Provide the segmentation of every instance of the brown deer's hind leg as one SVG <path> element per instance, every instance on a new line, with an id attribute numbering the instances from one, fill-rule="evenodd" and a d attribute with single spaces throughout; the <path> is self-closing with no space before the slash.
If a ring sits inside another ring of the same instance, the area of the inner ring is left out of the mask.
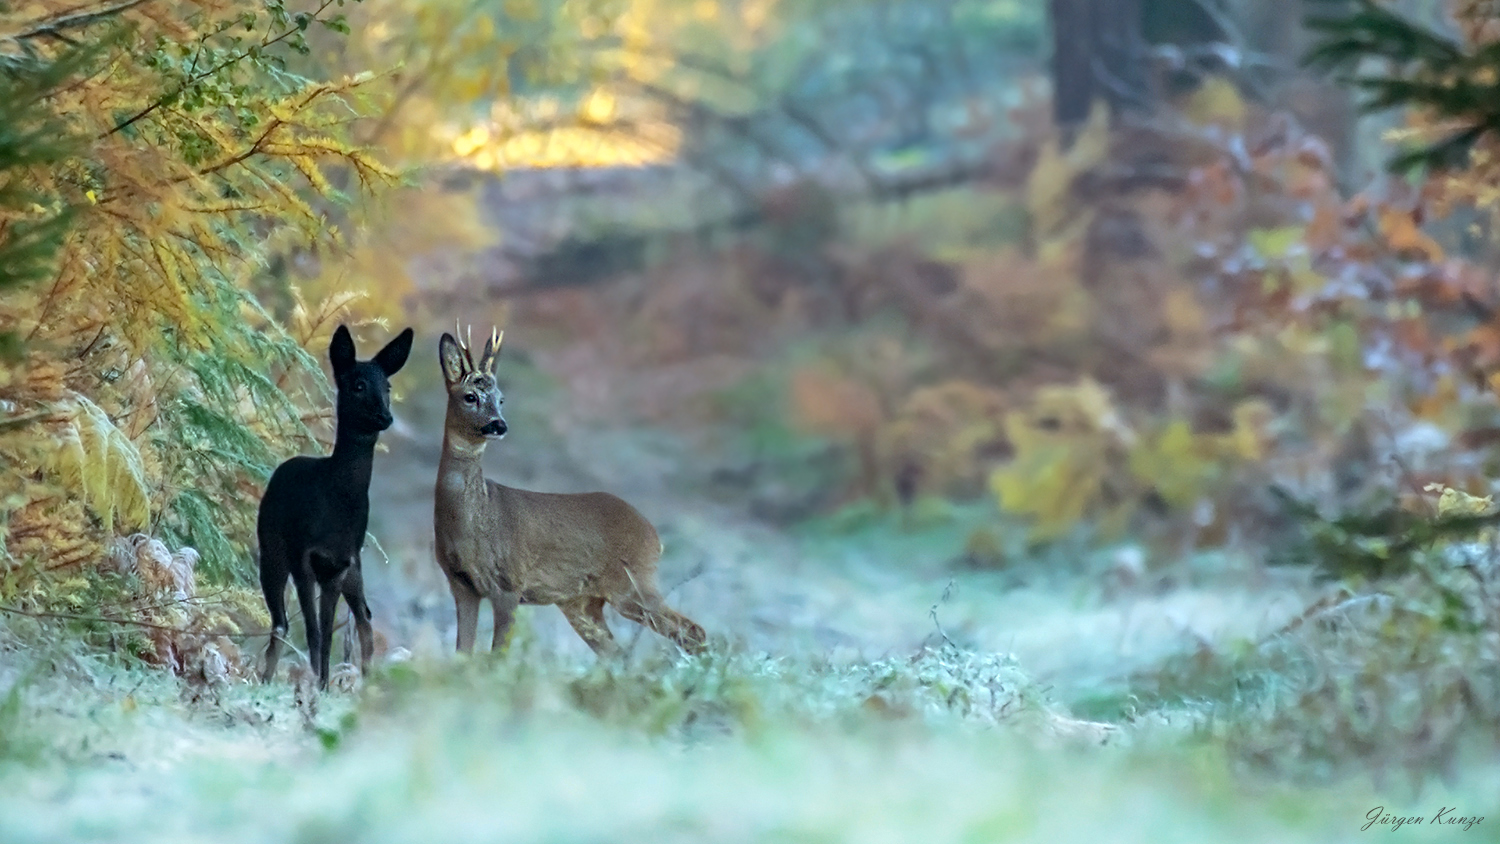
<path id="1" fill-rule="evenodd" d="M 620 649 L 608 627 L 603 614 L 605 599 L 598 597 L 582 597 L 559 603 L 558 606 L 574 629 L 596 654 L 601 659 L 619 655 Z"/>
<path id="2" fill-rule="evenodd" d="M 661 595 L 653 590 L 648 592 L 642 590 L 643 594 L 634 595 L 622 600 L 611 602 L 625 618 L 648 628 L 672 641 L 689 654 L 702 653 L 706 648 L 707 637 L 703 628 L 685 616 L 667 606 Z"/>

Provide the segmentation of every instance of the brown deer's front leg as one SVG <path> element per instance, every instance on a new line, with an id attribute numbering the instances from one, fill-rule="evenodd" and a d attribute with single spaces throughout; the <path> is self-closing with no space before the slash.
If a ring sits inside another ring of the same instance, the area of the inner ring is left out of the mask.
<path id="1" fill-rule="evenodd" d="M 449 575 L 448 580 L 455 603 L 457 622 L 456 648 L 459 653 L 472 653 L 476 639 L 480 597 L 466 577 Z"/>
<path id="2" fill-rule="evenodd" d="M 506 647 L 509 635 L 514 619 L 514 613 L 519 603 L 519 596 L 512 592 L 503 592 L 496 596 L 491 596 L 491 602 L 494 618 L 491 652 L 497 654 L 501 653 Z"/>

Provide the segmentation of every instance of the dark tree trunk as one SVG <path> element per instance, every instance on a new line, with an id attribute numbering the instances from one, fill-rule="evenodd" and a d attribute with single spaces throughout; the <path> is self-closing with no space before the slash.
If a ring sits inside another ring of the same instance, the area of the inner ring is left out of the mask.
<path id="1" fill-rule="evenodd" d="M 1149 109 L 1151 98 L 1147 77 L 1145 41 L 1142 32 L 1143 15 L 1142 0 L 1049 0 L 1053 38 L 1052 75 L 1054 90 L 1054 119 L 1067 135 L 1086 119 L 1096 99 L 1104 99 L 1115 116 L 1126 111 Z"/>
<path id="2" fill-rule="evenodd" d="M 1053 36 L 1052 72 L 1054 119 L 1059 127 L 1069 128 L 1077 126 L 1087 118 L 1095 93 L 1092 44 L 1094 27 L 1093 12 L 1097 0 L 1050 0 L 1051 21 Z"/>

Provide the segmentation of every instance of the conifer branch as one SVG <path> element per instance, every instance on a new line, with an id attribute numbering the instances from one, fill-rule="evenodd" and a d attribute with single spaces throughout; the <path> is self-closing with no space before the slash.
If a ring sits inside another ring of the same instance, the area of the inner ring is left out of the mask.
<path id="1" fill-rule="evenodd" d="M 1455 127 L 1442 139 L 1399 154 L 1388 162 L 1389 169 L 1400 172 L 1423 166 L 1439 170 L 1463 167 L 1472 148 L 1486 135 L 1500 134 L 1500 81 L 1500 44 L 1469 45 L 1368 0 L 1358 0 L 1349 12 L 1311 16 L 1305 23 L 1319 38 L 1303 59 L 1304 66 L 1333 73 L 1338 80 L 1370 95 L 1362 105 L 1368 113 L 1409 106 L 1428 108 L 1439 120 L 1450 121 Z M 1381 59 L 1383 69 L 1365 69 L 1366 59 Z"/>
<path id="2" fill-rule="evenodd" d="M 275 45 L 304 30 L 304 26 L 294 25 L 273 38 L 264 39 L 259 45 L 230 57 L 208 69 L 194 75 L 167 94 L 159 98 L 131 116 L 119 122 L 112 128 L 99 135 L 100 139 L 113 135 L 133 125 L 181 96 L 188 88 L 253 55 L 258 51 Z M 318 20 L 323 13 L 334 4 L 335 0 L 322 0 L 321 4 L 310 16 L 310 20 Z"/>

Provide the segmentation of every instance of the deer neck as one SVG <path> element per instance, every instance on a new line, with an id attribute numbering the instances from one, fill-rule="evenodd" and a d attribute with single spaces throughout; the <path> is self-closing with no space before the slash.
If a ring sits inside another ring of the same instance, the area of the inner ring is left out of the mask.
<path id="1" fill-rule="evenodd" d="M 328 459 L 331 468 L 340 481 L 339 487 L 352 493 L 361 493 L 367 495 L 373 468 L 373 454 L 379 433 L 351 432 L 341 423 L 336 432 L 336 437 L 332 453 Z"/>
<path id="2" fill-rule="evenodd" d="M 475 438 L 454 430 L 452 426 L 445 426 L 442 454 L 440 459 L 438 493 L 442 495 L 464 498 L 484 488 L 482 460 L 488 441 L 482 437 Z"/>

